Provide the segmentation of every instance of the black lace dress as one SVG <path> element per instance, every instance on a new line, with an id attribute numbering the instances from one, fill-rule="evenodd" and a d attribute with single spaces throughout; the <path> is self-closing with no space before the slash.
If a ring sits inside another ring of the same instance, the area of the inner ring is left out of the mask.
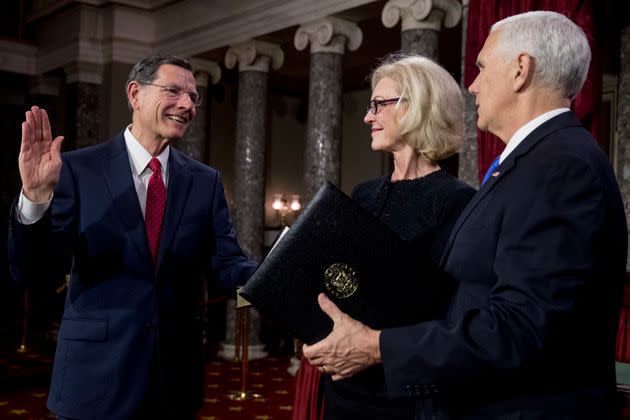
<path id="1" fill-rule="evenodd" d="M 390 182 L 390 176 L 385 176 L 359 184 L 352 193 L 352 197 L 365 208 L 380 219 L 403 238 L 416 243 L 419 249 L 428 249 L 433 263 L 439 264 L 440 258 L 455 222 L 476 191 L 441 169 L 420 178 Z M 346 380 L 333 382 L 327 374 L 324 378 L 324 416 L 325 420 L 340 419 L 413 419 L 415 409 L 415 399 L 397 399 L 391 400 L 387 398 L 383 368 L 379 365 L 370 368 Z M 435 313 L 435 319 L 441 318 L 443 313 Z M 418 266 L 418 274 L 423 269 Z"/>

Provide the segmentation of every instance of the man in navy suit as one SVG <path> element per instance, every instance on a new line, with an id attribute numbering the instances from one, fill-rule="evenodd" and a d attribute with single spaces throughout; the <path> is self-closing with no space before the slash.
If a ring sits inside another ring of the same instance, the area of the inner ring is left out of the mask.
<path id="1" fill-rule="evenodd" d="M 611 165 L 590 134 L 568 108 L 585 81 L 591 54 L 584 32 L 563 15 L 551 12 L 529 12 L 495 23 L 477 60 L 480 73 L 469 89 L 476 97 L 479 127 L 498 135 L 508 146 L 454 227 L 442 261 L 445 269 L 459 284 L 445 319 L 380 331 L 373 330 L 342 313 L 330 300 L 320 294 L 320 306 L 334 320 L 334 329 L 328 338 L 304 349 L 305 357 L 339 381 L 373 364 L 383 363 L 389 393 L 393 396 L 411 396 L 417 399 L 416 418 L 501 419 L 606 419 L 615 417 L 614 346 L 626 266 L 627 230 L 623 204 Z"/>
<path id="2" fill-rule="evenodd" d="M 193 418 L 202 401 L 203 389 L 201 296 L 203 278 L 215 280 L 227 289 L 246 282 L 257 265 L 246 257 L 237 243 L 218 171 L 192 160 L 168 145 L 171 141 L 182 137 L 193 119 L 199 99 L 190 62 L 173 56 L 151 56 L 140 61 L 131 72 L 125 88 L 133 121 L 124 131 L 106 143 L 60 155 L 62 137 L 53 138 L 46 111 L 32 106 L 23 124 L 19 166 L 23 188 L 12 213 L 9 232 L 9 254 L 12 274 L 17 281 L 43 281 L 54 266 L 72 261 L 71 281 L 58 338 L 48 407 L 62 418 L 80 419 Z"/>

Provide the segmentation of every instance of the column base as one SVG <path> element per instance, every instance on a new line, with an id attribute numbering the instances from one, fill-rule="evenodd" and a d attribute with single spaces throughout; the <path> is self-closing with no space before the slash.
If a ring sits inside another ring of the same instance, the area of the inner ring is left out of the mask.
<path id="1" fill-rule="evenodd" d="M 290 375 L 295 377 L 300 366 L 300 361 L 298 357 L 295 356 L 291 357 L 291 358 L 289 362 L 290 364 L 287 370 L 287 371 Z"/>
<path id="2" fill-rule="evenodd" d="M 248 345 L 248 360 L 256 360 L 265 358 L 269 355 L 264 349 L 264 344 L 258 344 L 254 345 Z M 221 348 L 217 354 L 217 356 L 225 360 L 233 361 L 235 357 L 235 345 L 233 344 L 222 343 Z"/>

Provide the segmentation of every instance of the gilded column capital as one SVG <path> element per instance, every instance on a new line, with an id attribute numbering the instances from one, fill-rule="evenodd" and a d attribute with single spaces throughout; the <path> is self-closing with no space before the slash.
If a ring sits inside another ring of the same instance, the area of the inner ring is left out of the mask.
<path id="1" fill-rule="evenodd" d="M 294 39 L 294 44 L 297 50 L 304 50 L 310 42 L 310 53 L 328 52 L 331 53 L 344 54 L 346 45 L 349 50 L 354 51 L 361 45 L 363 37 L 362 32 L 355 23 L 334 17 L 326 17 L 301 25 L 296 32 Z"/>
<path id="2" fill-rule="evenodd" d="M 190 59 L 194 69 L 195 81 L 198 87 L 208 87 L 209 84 L 217 84 L 221 77 L 221 69 L 218 63 L 213 61 L 195 58 Z"/>
<path id="3" fill-rule="evenodd" d="M 437 31 L 441 29 L 442 23 L 446 28 L 454 27 L 460 20 L 462 16 L 462 4 L 456 0 L 389 0 L 383 9 L 381 18 L 384 26 L 390 28 L 396 25 L 402 19 L 402 31 L 417 29 L 429 29 Z"/>
<path id="4" fill-rule="evenodd" d="M 277 69 L 284 63 L 284 54 L 281 48 L 276 44 L 258 40 L 249 40 L 232 46 L 226 51 L 225 62 L 226 66 L 230 69 L 235 67 L 238 62 L 239 66 L 239 71 L 252 71 L 269 72 L 270 68 Z"/>

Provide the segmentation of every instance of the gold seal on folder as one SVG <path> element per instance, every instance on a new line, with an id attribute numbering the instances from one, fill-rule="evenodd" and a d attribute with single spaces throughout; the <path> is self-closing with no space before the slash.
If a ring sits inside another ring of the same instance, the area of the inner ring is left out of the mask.
<path id="1" fill-rule="evenodd" d="M 339 299 L 344 299 L 353 295 L 356 291 L 358 287 L 358 278 L 354 269 L 347 264 L 343 263 L 334 263 L 328 267 L 324 273 L 324 281 L 325 287 L 329 294 Z"/>

